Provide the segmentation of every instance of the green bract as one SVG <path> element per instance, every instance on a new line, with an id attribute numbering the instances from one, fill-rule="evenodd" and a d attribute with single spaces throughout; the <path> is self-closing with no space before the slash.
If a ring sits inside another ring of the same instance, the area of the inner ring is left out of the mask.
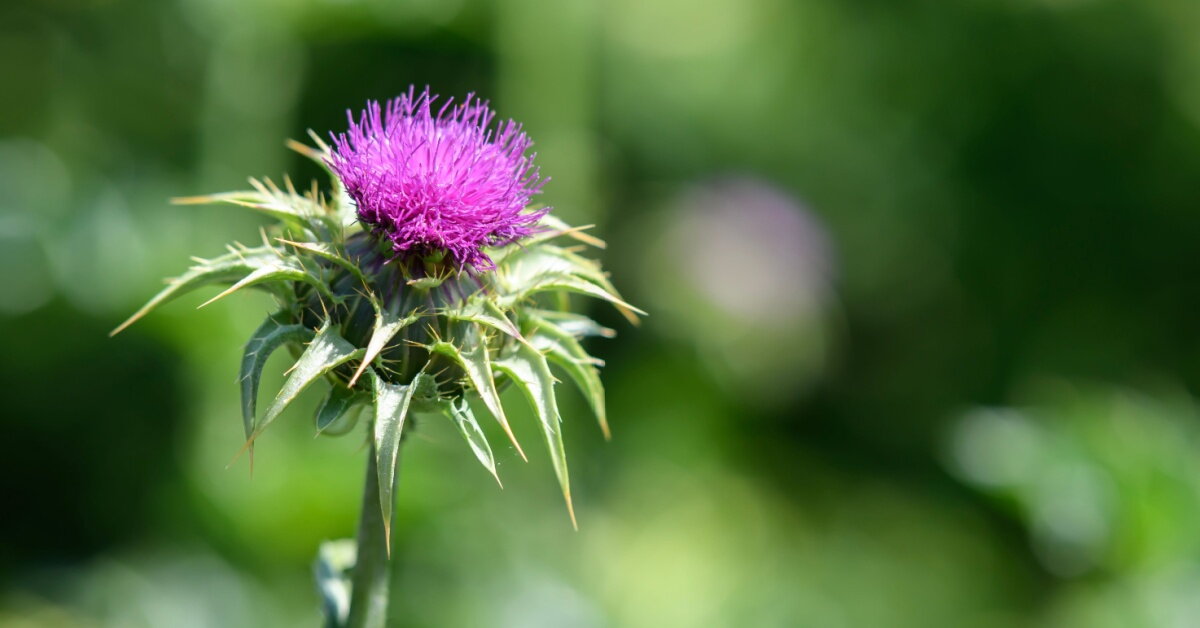
<path id="1" fill-rule="evenodd" d="M 497 268 L 484 273 L 467 274 L 435 256 L 413 259 L 394 258 L 388 246 L 360 226 L 351 202 L 331 175 L 331 190 L 321 190 L 315 181 L 308 191 L 250 180 L 254 190 L 180 199 L 180 203 L 226 203 L 252 208 L 277 220 L 256 246 L 231 245 L 225 255 L 197 261 L 112 333 L 116 334 L 154 308 L 178 296 L 212 284 L 226 287 L 206 304 L 243 288 L 256 288 L 272 294 L 279 305 L 247 341 L 240 371 L 245 449 L 307 388 L 322 381 L 329 389 L 315 416 L 316 431 L 331 435 L 348 433 L 361 414 L 370 417 L 383 522 L 390 523 L 398 447 L 410 414 L 440 414 L 454 423 L 475 457 L 495 477 L 497 473 L 493 450 L 467 400 L 477 397 L 521 454 L 525 455 L 509 425 L 498 393 L 509 384 L 524 393 L 538 419 L 573 523 L 574 517 L 551 364 L 561 369 L 582 391 L 607 437 L 608 428 L 597 360 L 589 356 L 579 343 L 584 336 L 611 336 L 613 332 L 568 308 L 570 293 L 606 300 L 634 322 L 640 310 L 624 302 L 597 263 L 580 255 L 577 249 L 604 244 L 548 215 L 541 217 L 539 231 L 524 241 L 488 251 Z M 286 346 L 298 357 L 273 402 L 262 413 L 255 407 L 262 370 L 270 355 Z M 288 145 L 325 167 L 330 148 L 314 136 L 318 149 L 292 142 Z"/>

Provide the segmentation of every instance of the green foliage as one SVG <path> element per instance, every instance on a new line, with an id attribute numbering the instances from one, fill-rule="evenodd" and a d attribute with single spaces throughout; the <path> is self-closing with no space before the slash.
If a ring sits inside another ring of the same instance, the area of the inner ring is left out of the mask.
<path id="1" fill-rule="evenodd" d="M 381 377 L 373 376 L 375 417 L 373 434 L 376 451 L 376 464 L 378 468 L 379 497 L 385 532 L 390 552 L 390 525 L 394 500 L 393 495 L 398 456 L 404 425 L 418 388 L 430 382 L 430 377 L 422 372 L 408 385 L 390 384 Z"/>
<path id="2" fill-rule="evenodd" d="M 251 180 L 252 190 L 176 200 L 181 203 L 221 203 L 250 208 L 276 220 L 259 247 L 231 246 L 228 255 L 197 262 L 113 332 L 118 332 L 151 310 L 186 292 L 214 284 L 226 287 L 206 304 L 244 288 L 259 288 L 274 296 L 280 307 L 250 336 L 241 365 L 242 411 L 247 449 L 310 385 L 325 379 L 330 387 L 314 418 L 318 434 L 335 435 L 351 432 L 363 404 L 374 405 L 369 432 L 376 458 L 379 502 L 385 532 L 389 533 L 398 453 L 408 415 L 417 411 L 443 415 L 451 420 L 480 464 L 499 481 L 493 450 L 468 401 L 479 399 L 524 459 L 525 455 L 502 406 L 497 380 L 510 382 L 526 396 L 536 415 L 573 524 L 575 520 L 551 363 L 562 369 L 581 392 L 596 415 L 605 437 L 610 436 L 597 360 L 588 355 L 579 340 L 589 336 L 611 337 L 614 332 L 569 309 L 571 293 L 610 302 L 632 321 L 642 312 L 622 299 L 598 263 L 554 242 L 566 238 L 600 248 L 605 243 L 548 215 L 542 219 L 543 230 L 527 240 L 493 250 L 494 272 L 475 273 L 446 266 L 439 260 L 397 260 L 354 220 L 354 210 L 332 176 L 330 190 L 322 191 L 316 183 L 302 194 L 286 179 L 283 189 L 268 181 Z M 258 388 L 266 360 L 282 345 L 300 354 L 282 387 L 262 417 L 256 417 Z M 329 148 L 318 141 L 318 149 L 291 142 L 290 147 L 321 164 Z"/>
<path id="3" fill-rule="evenodd" d="M 506 418 L 494 378 L 488 349 L 484 340 L 484 332 L 478 324 L 470 323 L 459 325 L 463 332 L 458 343 L 450 342 L 436 342 L 430 348 L 431 352 L 448 356 L 458 364 L 463 370 L 477 394 L 508 436 L 522 458 L 527 459 Z"/>
<path id="4" fill-rule="evenodd" d="M 337 367 L 363 354 L 363 350 L 353 346 L 339 335 L 336 327 L 327 321 L 297 360 L 283 386 L 261 421 L 256 426 L 246 444 L 251 444 L 299 395 L 302 391 Z"/>
<path id="5" fill-rule="evenodd" d="M 115 335 L 129 326 L 157 307 L 194 290 L 211 284 L 230 283 L 235 284 L 257 270 L 267 267 L 278 258 L 278 252 L 269 246 L 250 248 L 238 245 L 230 247 L 229 253 L 210 260 L 196 259 L 196 263 L 183 274 L 167 281 L 168 285 L 124 322 L 112 331 L 110 335 Z"/>
<path id="6" fill-rule="evenodd" d="M 562 368 L 572 379 L 582 392 L 595 413 L 606 438 L 611 438 L 604 402 L 604 392 L 598 368 L 603 363 L 588 355 L 579 342 L 572 334 L 535 315 L 530 315 L 528 319 L 534 327 L 533 346 L 544 353 L 549 360 Z"/>
<path id="7" fill-rule="evenodd" d="M 495 368 L 507 376 L 525 395 L 535 412 L 545 437 L 554 469 L 562 490 L 573 525 L 577 525 L 571 497 L 565 449 L 562 442 L 561 421 L 553 388 L 554 381 L 544 355 L 527 345 L 519 345 L 514 353 L 494 363 Z"/>
<path id="8" fill-rule="evenodd" d="M 458 399 L 460 400 L 443 402 L 441 406 L 446 416 L 452 420 L 481 464 L 491 473 L 498 483 L 500 482 L 492 450 L 486 436 L 474 416 L 470 406 L 466 399 Z"/>
<path id="9" fill-rule="evenodd" d="M 361 405 L 370 398 L 359 392 L 339 386 L 331 386 L 326 397 L 318 408 L 315 418 L 316 431 L 320 434 L 335 436 L 342 435 L 350 431 L 356 425 Z"/>
<path id="10" fill-rule="evenodd" d="M 250 439 L 254 431 L 258 392 L 262 371 L 270 355 L 278 348 L 287 343 L 295 343 L 308 341 L 314 336 L 313 332 L 305 326 L 288 322 L 288 317 L 283 313 L 277 313 L 268 317 L 252 335 L 246 345 L 240 369 L 241 397 L 244 430 L 246 438 Z"/>

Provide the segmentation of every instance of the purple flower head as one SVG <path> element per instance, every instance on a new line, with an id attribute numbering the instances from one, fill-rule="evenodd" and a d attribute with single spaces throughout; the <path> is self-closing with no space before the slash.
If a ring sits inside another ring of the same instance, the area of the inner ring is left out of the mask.
<path id="1" fill-rule="evenodd" d="M 532 143 L 518 125 L 510 120 L 489 129 L 495 114 L 473 94 L 456 106 L 449 99 L 434 110 L 436 98 L 427 88 L 418 95 L 412 89 L 382 106 L 371 100 L 357 121 L 348 110 L 349 130 L 333 137 L 335 146 L 328 161 L 355 203 L 359 219 L 379 235 L 388 237 L 396 253 L 423 256 L 444 252 L 450 262 L 461 268 L 488 270 L 495 267 L 483 248 L 511 243 L 534 232 L 536 223 L 549 210 L 523 211 L 546 180 L 539 177 L 532 155 L 525 155 Z"/>

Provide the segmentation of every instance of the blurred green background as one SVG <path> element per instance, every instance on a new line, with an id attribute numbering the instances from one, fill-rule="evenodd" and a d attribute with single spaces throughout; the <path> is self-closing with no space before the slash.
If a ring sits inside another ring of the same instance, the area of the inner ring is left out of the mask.
<path id="1" fill-rule="evenodd" d="M 0 627 L 318 626 L 318 599 L 308 572 L 319 541 L 353 535 L 363 464 L 361 436 L 313 439 L 310 397 L 260 440 L 253 478 L 242 461 L 225 469 L 242 441 L 235 378 L 242 344 L 270 305 L 266 296 L 243 295 L 195 312 L 205 294 L 176 302 L 112 340 L 105 334 L 188 262 L 187 255 L 216 255 L 227 240 L 255 241 L 258 218 L 231 208 L 168 206 L 168 197 L 244 188 L 246 176 L 319 176 L 283 140 L 345 128 L 345 110 L 423 84 L 448 97 L 476 91 L 528 129 L 550 182 L 543 199 L 570 223 L 595 223 L 617 286 L 652 315 L 636 330 L 600 307 L 594 313 L 621 334 L 590 346 L 604 360 L 614 441 L 605 443 L 580 397 L 562 392 L 580 531 L 571 531 L 545 453 L 500 451 L 501 491 L 446 426 L 423 423 L 406 448 L 399 501 L 393 615 L 396 626 L 600 627 L 851 626 L 1059 627 L 1200 626 L 1200 44 L 1200 4 L 1191 0 L 496 0 L 4 0 L 0 19 Z M 286 361 L 276 358 L 263 388 L 278 386 Z M 536 443 L 532 421 L 516 416 L 519 437 Z"/>

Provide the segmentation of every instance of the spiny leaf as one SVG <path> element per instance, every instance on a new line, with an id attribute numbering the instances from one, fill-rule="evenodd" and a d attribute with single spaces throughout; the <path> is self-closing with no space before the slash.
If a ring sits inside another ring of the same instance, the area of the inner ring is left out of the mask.
<path id="1" fill-rule="evenodd" d="M 317 200 L 298 194 L 289 180 L 285 182 L 287 188 L 286 192 L 280 189 L 269 179 L 262 181 L 252 178 L 248 180 L 255 191 L 243 191 L 172 199 L 172 203 L 185 205 L 223 203 L 246 207 L 261 212 L 290 226 L 315 231 L 314 219 L 319 222 L 325 218 L 325 213 Z"/>
<path id="2" fill-rule="evenodd" d="M 330 322 L 326 322 L 297 360 L 288 377 L 271 406 L 248 440 L 247 445 L 251 444 L 299 395 L 307 387 L 338 366 L 362 355 L 362 350 L 355 347 L 339 335 L 335 326 Z"/>
<path id="3" fill-rule="evenodd" d="M 498 483 L 500 483 L 493 454 L 489 443 L 485 435 L 475 418 L 469 404 L 464 397 L 456 401 L 449 401 L 442 404 L 444 414 L 454 422 L 479 462 L 491 473 Z"/>
<path id="4" fill-rule="evenodd" d="M 413 313 L 401 318 L 397 313 L 384 308 L 377 299 L 372 297 L 371 301 L 376 311 L 376 319 L 374 329 L 361 363 L 358 369 L 350 380 L 348 386 L 352 388 L 365 370 L 378 356 L 397 333 L 403 328 L 419 319 L 420 315 Z"/>
<path id="5" fill-rule="evenodd" d="M 331 387 L 325 399 L 319 407 L 315 415 L 315 422 L 317 433 L 333 436 L 345 434 L 353 428 L 357 421 L 365 395 L 336 384 Z"/>
<path id="6" fill-rule="evenodd" d="M 570 292 L 581 294 L 609 301 L 633 324 L 639 323 L 636 315 L 646 313 L 623 300 L 596 262 L 556 246 L 545 244 L 536 247 L 528 247 L 519 255 L 512 256 L 499 268 L 498 277 L 505 293 L 502 305 L 510 307 L 534 294 L 551 291 Z"/>
<path id="7" fill-rule="evenodd" d="M 435 274 L 408 280 L 407 285 L 416 289 L 426 291 L 439 287 L 454 276 L 454 272 L 447 272 L 449 273 Z"/>
<path id="8" fill-rule="evenodd" d="M 310 252 L 334 263 L 351 273 L 364 284 L 368 284 L 368 280 L 362 272 L 358 265 L 348 259 L 331 244 L 326 242 L 297 242 L 277 237 L 278 241 L 304 251 Z"/>
<path id="9" fill-rule="evenodd" d="M 240 369 L 239 378 L 241 385 L 241 403 L 245 436 L 248 440 L 254 432 L 258 390 L 263 369 L 270 355 L 279 347 L 288 342 L 304 342 L 313 338 L 313 331 L 301 325 L 289 323 L 287 314 L 282 312 L 268 317 L 251 336 L 245 347 Z M 251 462 L 253 453 L 251 448 Z"/>
<path id="10" fill-rule="evenodd" d="M 458 327 L 459 336 L 458 343 L 450 342 L 437 342 L 430 348 L 431 352 L 445 355 L 461 365 L 471 383 L 489 411 L 501 426 L 518 452 L 524 460 L 528 460 L 513 432 L 504 412 L 492 373 L 489 354 L 482 329 L 475 323 L 460 323 Z"/>
<path id="11" fill-rule="evenodd" d="M 587 353 L 573 335 L 544 320 L 531 317 L 536 329 L 531 341 L 534 347 L 544 352 L 548 359 L 561 367 L 570 376 L 587 400 L 596 416 L 606 441 L 612 438 L 606 415 L 604 391 L 599 372 L 596 367 L 602 364 Z"/>
<path id="12" fill-rule="evenodd" d="M 290 215 L 301 219 L 324 218 L 326 213 L 319 203 L 319 199 L 300 194 L 296 190 L 292 184 L 291 180 L 285 177 L 285 183 L 286 191 L 279 188 L 268 178 L 261 181 L 254 178 L 249 179 L 250 184 L 259 192 L 262 198 L 258 203 L 249 206 L 274 215 L 278 218 L 284 219 Z"/>
<path id="13" fill-rule="evenodd" d="M 602 249 L 606 248 L 606 243 L 601 239 L 584 233 L 584 231 L 595 225 L 584 225 L 577 227 L 573 227 L 552 214 L 547 213 L 540 219 L 540 224 L 546 227 L 550 230 L 551 238 L 565 235 L 584 243 Z"/>
<path id="14" fill-rule="evenodd" d="M 637 320 L 634 314 L 647 315 L 644 311 L 629 304 L 617 296 L 590 282 L 575 276 L 574 275 L 549 275 L 538 278 L 533 282 L 523 287 L 518 301 L 537 293 L 555 291 L 569 292 L 589 296 L 610 302 L 618 308 L 632 322 Z"/>
<path id="15" fill-rule="evenodd" d="M 616 332 L 583 315 L 568 311 L 548 310 L 533 308 L 526 310 L 536 317 L 552 323 L 561 330 L 578 338 L 593 336 L 612 338 L 616 336 Z"/>
<path id="16" fill-rule="evenodd" d="M 493 363 L 495 368 L 507 375 L 524 394 L 536 413 L 542 428 L 555 472 L 561 486 L 572 525 L 577 528 L 571 495 L 565 450 L 562 439 L 561 421 L 553 388 L 554 381 L 544 356 L 529 345 L 517 344 L 514 354 Z"/>
<path id="17" fill-rule="evenodd" d="M 286 145 L 293 150 L 317 163 L 330 176 L 330 182 L 333 192 L 332 196 L 334 200 L 331 209 L 343 226 L 349 226 L 358 222 L 355 207 L 336 174 L 329 165 L 327 159 L 331 152 L 331 147 L 315 132 L 309 129 L 308 134 L 310 139 L 316 144 L 315 148 L 294 140 L 288 140 Z"/>
<path id="18" fill-rule="evenodd" d="M 444 315 L 451 320 L 460 321 L 468 321 L 497 330 L 523 343 L 528 342 L 521 336 L 520 332 L 493 300 L 482 295 L 477 295 L 468 299 L 462 305 L 445 310 Z"/>
<path id="19" fill-rule="evenodd" d="M 319 144 L 324 148 L 314 148 L 303 143 L 289 138 L 285 143 L 285 146 L 303 156 L 308 158 L 318 165 L 329 171 L 328 165 L 325 160 L 328 153 L 328 147 L 323 141 Z"/>
<path id="20" fill-rule="evenodd" d="M 273 260 L 264 260 L 260 266 L 228 288 L 199 306 L 203 308 L 243 288 L 271 282 L 288 281 L 298 281 L 312 285 L 331 301 L 336 301 L 325 282 L 295 262 L 281 258 L 277 258 Z"/>
<path id="21" fill-rule="evenodd" d="M 589 259 L 561 247 L 548 244 L 538 248 L 538 253 L 556 258 L 564 262 L 570 273 L 593 282 L 611 292 L 616 293 L 615 289 L 610 282 L 607 275 L 596 260 Z"/>
<path id="22" fill-rule="evenodd" d="M 498 270 L 505 280 L 506 284 L 517 287 L 529 284 L 544 276 L 570 275 L 576 272 L 575 265 L 570 261 L 551 254 L 546 250 L 550 245 L 524 246 L 519 252 L 510 256 L 498 265 Z"/>
<path id="23" fill-rule="evenodd" d="M 571 226 L 551 214 L 544 214 L 539 222 L 540 231 L 516 243 L 502 247 L 491 254 L 493 261 L 498 265 L 512 255 L 528 250 L 550 240 L 564 236 L 603 250 L 607 244 L 602 240 L 584 232 L 595 225 L 583 225 L 576 227 Z"/>
<path id="24" fill-rule="evenodd" d="M 346 190 L 334 176 L 333 176 L 336 193 L 334 196 L 335 201 L 333 206 L 337 217 L 343 227 L 349 227 L 359 224 L 356 206 Z"/>
<path id="25" fill-rule="evenodd" d="M 645 312 L 626 303 L 598 262 L 579 255 L 569 250 L 554 246 L 545 247 L 549 254 L 558 256 L 574 265 L 574 275 L 592 282 L 609 294 L 615 297 L 621 301 L 611 301 L 619 312 L 632 324 L 636 326 L 640 323 L 637 314 L 646 315 Z"/>
<path id="26" fill-rule="evenodd" d="M 170 199 L 171 203 L 177 205 L 198 205 L 224 203 L 238 204 L 255 202 L 261 198 L 261 193 L 251 190 L 243 190 L 230 192 L 184 197 L 175 197 Z"/>
<path id="27" fill-rule="evenodd" d="M 389 555 L 390 555 L 390 530 L 394 500 L 393 491 L 395 483 L 396 465 L 404 424 L 414 397 L 419 387 L 429 385 L 422 380 L 431 379 L 426 373 L 419 373 L 409 385 L 390 384 L 372 370 L 374 385 L 375 419 L 373 433 L 377 460 L 379 495 Z"/>
<path id="28" fill-rule="evenodd" d="M 168 280 L 168 285 L 152 298 L 128 319 L 109 334 L 114 336 L 144 316 L 155 308 L 177 297 L 204 286 L 216 283 L 235 282 L 252 273 L 262 265 L 278 258 L 278 254 L 272 248 L 264 247 L 234 249 L 226 254 L 210 260 L 200 260 L 186 272 L 178 277 Z"/>

